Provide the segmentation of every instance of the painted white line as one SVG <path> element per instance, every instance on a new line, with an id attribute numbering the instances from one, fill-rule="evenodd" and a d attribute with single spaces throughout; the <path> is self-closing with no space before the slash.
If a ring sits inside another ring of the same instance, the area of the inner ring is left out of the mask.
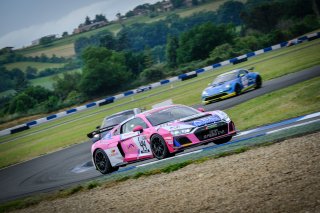
<path id="1" fill-rule="evenodd" d="M 176 158 L 182 157 L 188 155 L 198 153 L 203 151 L 202 149 L 200 150 L 198 150 L 191 152 L 179 155 L 178 155 L 174 157 L 167 158 L 160 160 L 155 161 L 140 165 L 135 166 L 137 167 L 141 167 L 154 164 L 159 163 L 163 161 L 170 160 Z"/>
<path id="2" fill-rule="evenodd" d="M 320 112 L 318 112 L 316 113 L 310 114 L 305 116 L 298 120 L 298 121 L 305 120 L 310 118 L 314 118 L 315 117 L 320 116 Z"/>
<path id="3" fill-rule="evenodd" d="M 302 121 L 307 119 L 314 118 L 320 116 L 320 112 L 315 112 L 317 113 L 313 113 L 308 115 L 303 116 L 299 119 L 295 121 L 291 122 L 293 123 L 297 123 L 295 122 Z M 269 127 L 268 126 L 268 125 L 266 126 L 259 127 L 251 130 L 250 130 L 242 132 L 241 132 L 234 137 L 236 137 L 245 135 L 256 132 L 256 131 L 261 129 Z M 272 126 L 272 124 L 269 125 L 270 126 Z"/>
<path id="4" fill-rule="evenodd" d="M 275 130 L 267 132 L 266 133 L 266 134 L 270 134 L 284 130 L 289 129 L 295 127 L 306 125 L 312 123 L 314 123 L 320 121 L 320 119 L 316 119 L 318 120 L 308 121 L 310 122 L 305 122 L 303 123 L 290 126 Z"/>

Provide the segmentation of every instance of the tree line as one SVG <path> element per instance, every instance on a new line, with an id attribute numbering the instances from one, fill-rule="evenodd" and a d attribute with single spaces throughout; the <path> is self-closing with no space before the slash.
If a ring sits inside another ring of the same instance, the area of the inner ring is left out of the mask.
<path id="1" fill-rule="evenodd" d="M 42 110 L 46 112 L 79 103 L 93 98 L 110 95 L 165 78 L 187 72 L 249 52 L 287 40 L 319 28 L 319 4 L 313 0 L 249 0 L 245 3 L 230 1 L 225 3 L 215 12 L 206 12 L 198 13 L 186 18 L 182 18 L 177 15 L 170 15 L 163 20 L 147 24 L 134 24 L 130 26 L 124 26 L 118 34 L 114 36 L 111 32 L 103 31 L 90 37 L 79 38 L 75 43 L 75 52 L 82 65 L 82 74 L 77 73 L 71 74 L 66 73 L 61 77 L 57 77 L 54 86 L 54 91 L 48 91 L 40 87 L 27 87 L 9 100 L 3 101 L 0 113 L 4 115 L 27 112 L 31 114 Z M 33 90 L 44 90 L 40 94 L 44 93 L 50 98 L 44 99 L 34 96 Z M 13 83 L 18 82 L 17 78 Z"/>

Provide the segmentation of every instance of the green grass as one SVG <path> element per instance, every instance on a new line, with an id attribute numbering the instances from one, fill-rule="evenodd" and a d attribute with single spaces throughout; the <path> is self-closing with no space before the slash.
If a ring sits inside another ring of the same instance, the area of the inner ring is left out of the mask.
<path id="1" fill-rule="evenodd" d="M 60 77 L 64 74 L 62 73 L 60 73 L 58 74 L 52 75 L 44 77 L 37 78 L 30 80 L 31 85 L 36 86 L 38 85 L 48 89 L 51 90 L 53 90 L 53 86 L 54 80 L 56 76 L 60 76 Z M 81 73 L 81 69 L 74 69 L 76 70 L 72 70 L 63 73 L 70 73 L 79 72 Z"/>
<path id="2" fill-rule="evenodd" d="M 107 30 L 115 34 L 116 34 L 121 30 L 122 26 L 118 23 L 115 23 L 110 25 L 97 29 L 79 34 L 71 35 L 65 38 L 58 39 L 52 43 L 52 46 L 48 47 L 44 47 L 40 45 L 29 47 L 19 50 L 19 53 L 30 56 L 36 56 L 36 55 L 40 56 L 42 53 L 50 56 L 54 54 L 58 56 L 71 57 L 75 55 L 73 43 L 80 37 L 89 37 L 95 34 L 104 30 Z M 167 12 L 155 17 L 151 18 L 147 16 L 137 16 L 131 17 L 123 21 L 123 25 L 129 26 L 135 23 L 150 23 L 161 20 L 161 19 L 165 19 L 167 15 L 173 14 L 177 14 L 182 17 L 186 17 L 198 12 L 205 11 L 216 11 L 220 5 L 228 0 L 214 0 L 199 6 L 195 7 L 176 10 L 172 12 Z M 244 2 L 247 0 L 242 0 L 240 1 Z"/>
<path id="3" fill-rule="evenodd" d="M 13 70 L 11 69 L 17 68 L 23 71 L 27 71 L 26 70 L 28 66 L 35 68 L 39 71 L 46 70 L 44 69 L 51 68 L 60 68 L 64 66 L 64 63 L 51 63 L 33 62 L 16 62 L 14 63 L 6 64 L 5 67 L 9 70 Z"/>
<path id="4" fill-rule="evenodd" d="M 112 104 L 78 113 L 40 125 L 24 132 L 6 136 L 0 138 L 0 142 L 10 140 L 21 136 L 23 137 L 7 143 L 0 144 L 0 167 L 2 167 L 19 162 L 63 148 L 73 144 L 80 143 L 87 140 L 86 134 L 100 124 L 103 117 L 119 111 L 136 107 L 146 107 L 148 110 L 153 104 L 158 103 L 170 98 L 175 103 L 191 105 L 200 103 L 200 95 L 202 91 L 206 86 L 217 74 L 239 67 L 249 67 L 253 63 L 259 63 L 254 65 L 261 74 L 264 80 L 271 79 L 291 72 L 295 72 L 303 68 L 307 68 L 320 63 L 320 54 L 319 50 L 320 42 L 315 40 L 310 42 L 261 55 L 249 60 L 248 62 L 234 66 L 228 66 L 212 72 L 208 72 L 196 78 L 182 82 L 177 82 L 173 84 L 161 87 L 130 97 L 117 101 Z M 319 111 L 319 78 L 293 86 L 286 89 L 269 94 L 249 101 L 247 106 L 240 105 L 228 110 L 231 116 L 235 121 L 237 128 L 243 129 L 312 112 Z M 48 128 L 50 129 L 33 135 L 25 136 L 27 134 Z M 272 112 L 262 107 L 267 106 L 275 108 Z M 258 117 L 254 114 L 246 114 L 252 111 L 259 113 Z M 140 100 L 136 102 L 130 103 L 131 99 Z M 57 124 L 63 124 L 57 127 L 49 128 Z M 286 104 L 295 106 L 288 109 Z M 156 94 L 162 91 L 167 91 L 164 93 Z M 287 64 L 280 67 L 281 64 Z"/>

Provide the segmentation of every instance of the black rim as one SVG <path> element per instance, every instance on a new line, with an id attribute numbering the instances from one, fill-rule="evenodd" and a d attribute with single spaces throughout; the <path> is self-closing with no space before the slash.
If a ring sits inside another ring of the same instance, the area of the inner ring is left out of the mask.
<path id="1" fill-rule="evenodd" d="M 236 95 L 239 95 L 240 93 L 240 87 L 237 85 L 235 89 Z"/>
<path id="2" fill-rule="evenodd" d="M 102 152 L 98 151 L 95 156 L 95 162 L 97 167 L 100 171 L 104 171 L 106 167 L 106 163 L 107 161 L 105 156 Z"/>
<path id="3" fill-rule="evenodd" d="M 257 83 L 257 87 L 260 87 L 261 85 L 261 79 L 259 78 L 258 77 L 257 81 L 256 85 Z"/>
<path id="4" fill-rule="evenodd" d="M 165 148 L 164 145 L 161 140 L 157 137 L 158 138 L 154 138 L 152 144 L 153 151 L 156 157 L 161 157 L 163 154 Z"/>

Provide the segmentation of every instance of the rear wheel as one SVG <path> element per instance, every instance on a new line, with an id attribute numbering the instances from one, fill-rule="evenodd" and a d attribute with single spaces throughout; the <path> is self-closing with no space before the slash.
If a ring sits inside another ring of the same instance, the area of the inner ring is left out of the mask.
<path id="1" fill-rule="evenodd" d="M 156 134 L 152 136 L 150 142 L 151 140 L 151 149 L 154 155 L 157 159 L 163 159 L 170 156 L 171 155 L 164 140 L 161 136 Z"/>
<path id="2" fill-rule="evenodd" d="M 235 92 L 237 96 L 240 95 L 241 91 L 241 88 L 239 84 L 236 84 L 235 87 Z"/>
<path id="3" fill-rule="evenodd" d="M 230 136 L 220 139 L 214 141 L 215 144 L 221 144 L 229 142 L 232 138 L 232 136 Z"/>
<path id="4" fill-rule="evenodd" d="M 102 149 L 99 149 L 94 152 L 94 160 L 96 168 L 103 174 L 107 174 L 118 170 L 118 167 L 112 167 L 107 155 Z"/>
<path id="5" fill-rule="evenodd" d="M 261 88 L 262 84 L 262 80 L 261 76 L 257 76 L 256 79 L 256 84 L 255 89 L 257 89 Z"/>

